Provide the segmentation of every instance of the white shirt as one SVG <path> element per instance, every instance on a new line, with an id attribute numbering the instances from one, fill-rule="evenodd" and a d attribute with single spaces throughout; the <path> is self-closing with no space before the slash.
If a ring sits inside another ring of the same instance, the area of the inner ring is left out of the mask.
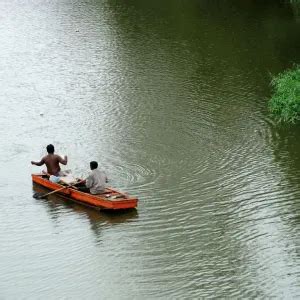
<path id="1" fill-rule="evenodd" d="M 104 172 L 97 169 L 94 169 L 87 178 L 86 181 L 86 188 L 87 186 L 90 190 L 90 193 L 93 194 L 99 194 L 104 192 L 105 188 L 106 179 L 106 175 Z"/>

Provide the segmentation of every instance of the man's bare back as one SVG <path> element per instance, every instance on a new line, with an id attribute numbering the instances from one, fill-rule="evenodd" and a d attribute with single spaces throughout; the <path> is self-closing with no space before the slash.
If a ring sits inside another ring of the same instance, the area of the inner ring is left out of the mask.
<path id="1" fill-rule="evenodd" d="M 50 145 L 47 146 L 47 149 L 48 155 L 44 156 L 41 160 L 42 161 L 38 162 L 31 161 L 31 164 L 39 166 L 41 166 L 44 164 L 46 164 L 48 174 L 58 176 L 61 169 L 60 168 L 60 163 L 64 165 L 68 164 L 67 163 L 67 156 L 63 156 L 65 157 L 63 158 L 58 155 L 54 154 L 54 146 L 50 144 Z"/>

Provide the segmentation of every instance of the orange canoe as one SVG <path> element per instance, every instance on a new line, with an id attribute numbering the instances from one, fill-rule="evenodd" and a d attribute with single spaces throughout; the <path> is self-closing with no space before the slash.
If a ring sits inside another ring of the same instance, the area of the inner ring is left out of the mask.
<path id="1" fill-rule="evenodd" d="M 134 197 L 131 197 L 114 189 L 106 188 L 104 194 L 94 195 L 79 191 L 74 188 L 70 187 L 66 187 L 66 188 L 56 193 L 64 197 L 66 197 L 78 203 L 99 209 L 112 210 L 119 210 L 137 208 L 138 199 Z M 49 181 L 47 175 L 41 174 L 32 174 L 32 178 L 33 182 L 37 184 L 47 188 L 51 190 L 57 190 L 62 188 L 65 186 L 60 184 Z"/>

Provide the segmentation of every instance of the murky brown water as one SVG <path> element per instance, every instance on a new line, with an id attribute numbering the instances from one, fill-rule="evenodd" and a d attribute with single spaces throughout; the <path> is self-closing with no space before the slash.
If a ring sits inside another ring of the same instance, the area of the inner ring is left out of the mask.
<path id="1" fill-rule="evenodd" d="M 280 128 L 269 118 L 266 105 L 270 92 L 270 74 L 275 74 L 300 61 L 300 21 L 298 5 L 291 6 L 283 1 L 181 1 L 91 0 L 82 1 L 2 0 L 0 4 L 0 96 L 1 170 L 0 299 L 37 298 L 95 299 L 206 298 L 295 298 L 300 297 L 299 233 L 300 229 L 300 151 L 299 127 Z M 90 160 L 98 160 L 107 171 L 112 185 L 140 197 L 138 211 L 115 215 L 100 213 L 69 203 L 56 196 L 43 200 L 34 200 L 30 174 L 41 169 L 30 165 L 30 161 L 40 159 L 47 143 L 54 143 L 59 154 L 69 154 L 69 167 L 78 175 L 86 174 Z"/>

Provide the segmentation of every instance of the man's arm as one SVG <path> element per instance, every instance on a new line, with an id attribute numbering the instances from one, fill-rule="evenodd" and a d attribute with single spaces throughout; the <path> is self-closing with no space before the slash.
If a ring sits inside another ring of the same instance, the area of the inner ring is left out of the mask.
<path id="1" fill-rule="evenodd" d="M 31 163 L 32 165 L 41 166 L 45 163 L 44 158 L 41 158 L 43 159 L 39 162 L 31 161 Z"/>
<path id="2" fill-rule="evenodd" d="M 85 183 L 85 184 L 87 188 L 91 188 L 93 185 L 94 181 L 93 176 L 93 174 L 91 174 L 86 178 Z"/>
<path id="3" fill-rule="evenodd" d="M 58 157 L 59 164 L 60 163 L 64 165 L 67 165 L 68 159 L 66 155 L 65 154 L 64 159 L 59 156 Z"/>

